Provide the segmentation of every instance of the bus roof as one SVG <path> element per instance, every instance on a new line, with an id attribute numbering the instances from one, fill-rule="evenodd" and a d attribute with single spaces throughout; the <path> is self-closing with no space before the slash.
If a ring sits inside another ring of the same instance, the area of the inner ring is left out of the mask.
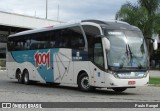
<path id="1" fill-rule="evenodd" d="M 43 28 L 31 30 L 20 32 L 9 36 L 9 37 L 13 37 L 18 36 L 32 34 L 42 32 L 49 31 L 57 29 L 66 28 L 68 27 L 80 25 L 80 23 L 88 22 L 89 23 L 94 23 L 99 24 L 99 25 L 108 29 L 123 30 L 121 29 L 126 30 L 135 30 L 140 31 L 140 29 L 138 27 L 134 26 L 131 25 L 125 22 L 119 21 L 114 20 L 116 21 L 109 21 L 93 20 L 83 20 L 79 23 L 67 24 L 62 24 L 55 26 L 51 26 Z"/>
<path id="2" fill-rule="evenodd" d="M 137 27 L 129 24 L 129 23 L 121 21 L 114 20 L 110 21 L 106 21 L 94 20 L 84 20 L 81 22 L 89 22 L 96 23 L 102 26 L 103 27 L 107 28 L 108 29 L 112 29 L 123 30 L 121 29 L 126 30 L 135 30 L 139 31 L 141 30 Z"/>
<path id="3" fill-rule="evenodd" d="M 13 34 L 8 37 L 13 37 L 18 36 L 32 34 L 42 32 L 49 31 L 57 29 L 65 28 L 73 26 L 75 26 L 79 25 L 79 23 L 75 23 L 73 24 L 63 24 L 62 26 L 62 24 L 54 26 L 51 26 L 42 28 L 30 30 L 24 31 L 14 34 Z"/>

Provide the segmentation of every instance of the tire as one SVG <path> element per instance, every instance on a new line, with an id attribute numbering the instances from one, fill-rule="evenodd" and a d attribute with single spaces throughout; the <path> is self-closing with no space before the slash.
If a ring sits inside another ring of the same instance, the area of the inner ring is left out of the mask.
<path id="1" fill-rule="evenodd" d="M 88 73 L 84 73 L 80 75 L 78 79 L 78 88 L 82 91 L 86 92 L 93 91 L 94 88 L 93 87 L 89 85 L 89 78 L 87 74 Z"/>
<path id="2" fill-rule="evenodd" d="M 29 75 L 28 71 L 25 71 L 24 74 L 24 82 L 27 86 L 28 85 L 30 84 Z"/>
<path id="3" fill-rule="evenodd" d="M 128 88 L 113 88 L 114 91 L 118 93 L 120 93 L 126 90 Z"/>
<path id="4" fill-rule="evenodd" d="M 23 76 L 19 70 L 17 73 L 17 77 L 18 83 L 24 84 L 22 83 L 24 83 L 24 79 Z"/>

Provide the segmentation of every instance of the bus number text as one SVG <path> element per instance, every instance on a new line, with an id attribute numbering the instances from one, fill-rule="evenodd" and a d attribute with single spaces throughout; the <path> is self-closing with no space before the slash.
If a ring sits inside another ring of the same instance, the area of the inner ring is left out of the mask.
<path id="1" fill-rule="evenodd" d="M 46 53 L 41 53 L 37 51 L 35 55 L 34 56 L 36 68 L 37 68 L 41 65 L 42 65 L 46 66 L 47 64 L 47 69 L 51 68 L 50 67 L 50 50 Z"/>

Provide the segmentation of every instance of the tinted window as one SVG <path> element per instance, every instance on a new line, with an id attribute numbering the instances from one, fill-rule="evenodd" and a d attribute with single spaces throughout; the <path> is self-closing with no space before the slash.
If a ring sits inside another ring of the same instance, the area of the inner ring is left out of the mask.
<path id="1" fill-rule="evenodd" d="M 84 49 L 85 44 L 83 35 L 81 30 L 80 27 L 70 27 L 72 28 L 67 28 L 59 30 L 54 30 L 51 34 L 51 47 L 64 48 L 80 49 Z"/>
<path id="2" fill-rule="evenodd" d="M 22 36 L 24 37 L 20 36 L 18 37 L 12 37 L 8 39 L 8 49 L 9 51 L 16 50 L 14 51 L 21 50 L 27 50 L 31 47 L 29 46 L 30 44 L 30 38 L 29 40 L 28 36 Z"/>
<path id="3" fill-rule="evenodd" d="M 88 44 L 88 50 L 89 58 L 92 62 L 93 61 L 93 57 L 94 53 L 93 55 L 94 51 L 93 53 L 94 48 L 95 38 L 96 37 L 99 35 L 100 35 L 100 31 L 99 28 L 95 27 L 96 26 L 85 25 L 84 24 L 83 29 L 87 38 Z"/>
<path id="4" fill-rule="evenodd" d="M 84 38 L 81 30 L 80 27 L 76 26 L 77 27 L 72 27 L 68 28 L 60 29 L 49 31 L 32 34 L 24 35 L 23 36 L 11 37 L 8 40 L 8 50 L 10 51 L 27 50 L 43 49 L 50 48 L 67 48 L 78 49 L 83 50 L 85 46 Z"/>
<path id="5" fill-rule="evenodd" d="M 96 44 L 95 42 L 94 49 L 94 63 L 99 66 L 102 67 L 104 67 L 104 61 L 103 52 L 102 43 L 101 42 L 97 42 Z"/>
<path id="6" fill-rule="evenodd" d="M 33 35 L 31 35 L 30 39 L 31 37 L 31 43 L 30 48 L 31 50 L 38 49 L 43 49 L 50 48 L 50 32 L 40 32 L 42 33 L 38 33 Z"/>

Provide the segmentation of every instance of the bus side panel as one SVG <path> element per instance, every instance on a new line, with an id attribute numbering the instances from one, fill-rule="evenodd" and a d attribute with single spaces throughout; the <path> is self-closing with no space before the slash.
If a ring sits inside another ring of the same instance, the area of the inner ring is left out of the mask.
<path id="1" fill-rule="evenodd" d="M 16 52 L 8 52 L 7 55 L 7 65 L 6 63 L 7 68 L 7 72 L 9 77 L 13 79 L 17 78 L 16 77 L 16 73 L 17 69 L 21 69 L 20 70 L 22 74 L 25 69 L 28 70 L 29 74 L 29 79 L 31 80 L 44 82 L 44 80 L 39 76 L 41 75 L 36 75 L 37 73 L 37 69 L 34 65 L 33 62 L 34 64 L 34 60 L 32 60 L 28 59 L 32 57 L 33 56 L 29 54 L 31 53 L 26 51 L 25 53 L 24 53 L 20 51 Z"/>
<path id="2" fill-rule="evenodd" d="M 15 64 L 14 58 L 13 60 L 12 56 L 10 52 L 7 52 L 6 55 L 7 55 L 6 58 L 6 62 L 7 74 L 9 78 L 14 79 L 15 79 L 16 75 L 15 77 L 15 67 L 14 62 Z"/>
<path id="3" fill-rule="evenodd" d="M 93 81 L 94 85 L 93 83 L 92 86 L 101 87 L 103 87 L 105 84 L 105 72 L 100 69 L 91 62 L 90 63 L 91 73 L 93 74 L 94 82 Z"/>
<path id="4" fill-rule="evenodd" d="M 88 75 L 89 76 L 89 80 L 90 84 L 93 84 L 93 80 L 92 76 L 93 78 L 93 73 L 91 73 L 90 66 L 89 67 L 90 62 L 88 61 L 75 61 L 74 64 L 74 84 L 77 84 L 77 79 L 78 75 L 81 71 L 85 71 Z"/>
<path id="5" fill-rule="evenodd" d="M 73 83 L 73 71 L 74 67 L 73 69 L 72 54 L 72 50 L 70 49 L 59 49 L 59 51 L 55 54 L 53 58 L 55 59 L 53 59 L 54 61 L 53 65 L 54 67 L 54 82 L 57 83 L 61 83 L 66 84 L 66 83 L 68 84 Z"/>
<path id="6" fill-rule="evenodd" d="M 29 72 L 29 76 L 30 80 L 34 80 L 42 82 L 54 82 L 53 69 L 53 58 L 52 58 L 54 54 L 55 53 L 59 50 L 57 49 L 44 49 L 40 50 L 36 50 L 22 51 L 13 51 L 11 55 L 10 54 L 10 58 L 12 58 L 13 64 L 10 66 L 7 67 L 11 67 L 11 71 L 8 71 L 15 73 L 17 68 L 20 68 L 22 73 L 24 69 L 27 69 Z"/>
<path id="7" fill-rule="evenodd" d="M 17 59 L 18 58 L 22 56 L 15 54 L 15 52 L 10 53 L 9 51 L 7 54 L 7 65 L 6 63 L 7 68 L 7 72 L 8 76 L 12 79 L 16 79 L 16 71 L 19 69 L 21 72 L 22 74 L 24 70 L 27 69 L 30 75 L 29 74 L 30 80 L 37 80 L 36 75 L 35 73 L 36 69 L 32 63 L 25 61 L 27 62 L 20 63 L 20 61 L 16 61 Z M 23 61 L 23 58 L 20 59 Z"/>

